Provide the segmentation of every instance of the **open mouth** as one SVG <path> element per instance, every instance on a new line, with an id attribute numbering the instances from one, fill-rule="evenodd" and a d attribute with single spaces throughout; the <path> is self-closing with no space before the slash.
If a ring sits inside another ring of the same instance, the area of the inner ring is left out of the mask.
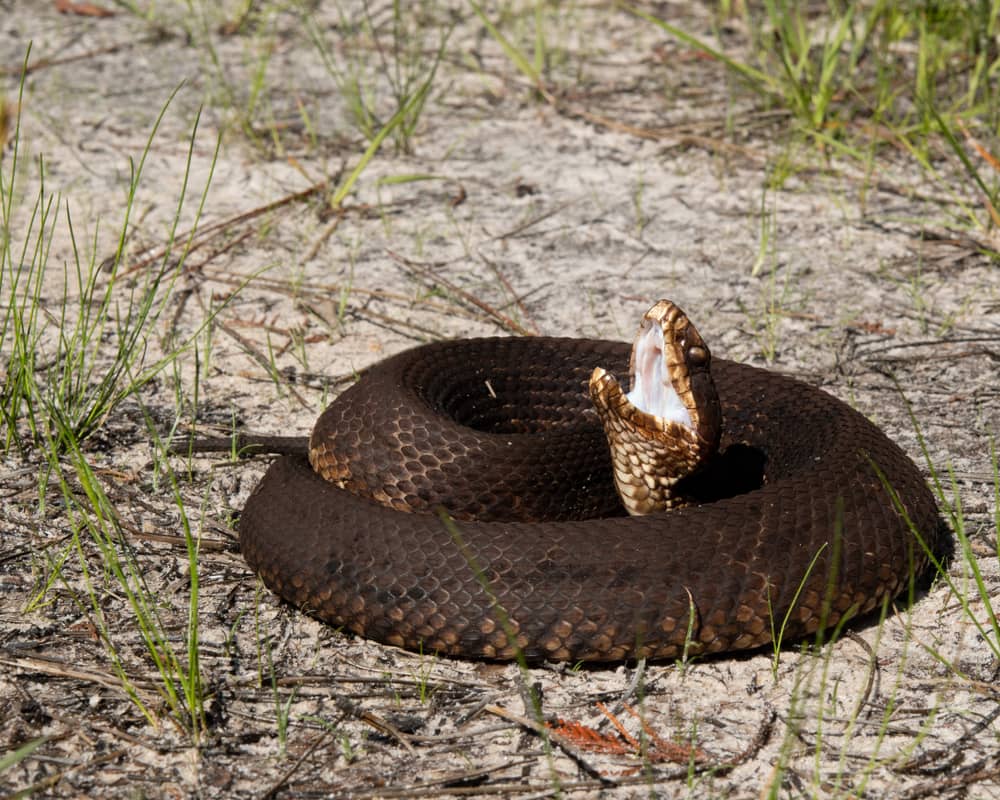
<path id="1" fill-rule="evenodd" d="M 647 319 L 634 345 L 634 371 L 631 390 L 625 395 L 630 403 L 640 410 L 657 418 L 682 424 L 691 430 L 694 426 L 689 411 L 674 388 L 666 367 L 663 345 L 663 334 L 660 326 Z"/>

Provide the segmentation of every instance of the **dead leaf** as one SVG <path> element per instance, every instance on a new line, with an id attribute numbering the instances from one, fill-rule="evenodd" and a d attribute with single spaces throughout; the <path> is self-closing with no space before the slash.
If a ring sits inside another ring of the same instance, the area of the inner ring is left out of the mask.
<path id="1" fill-rule="evenodd" d="M 547 725 L 551 730 L 569 740 L 582 750 L 610 755 L 632 755 L 637 757 L 643 754 L 643 744 L 628 732 L 620 720 L 601 701 L 595 704 L 609 720 L 617 733 L 602 733 L 593 728 L 578 722 L 560 719 L 554 724 Z M 639 719 L 647 739 L 646 757 L 653 763 L 666 762 L 681 763 L 705 763 L 709 759 L 705 751 L 691 745 L 671 743 L 661 738 L 639 716 L 627 703 L 624 708 L 635 718 Z"/>
<path id="2" fill-rule="evenodd" d="M 115 15 L 115 12 L 88 2 L 73 2 L 73 0 L 55 0 L 55 8 L 58 13 L 71 14 L 79 16 L 96 17 L 111 17 Z"/>

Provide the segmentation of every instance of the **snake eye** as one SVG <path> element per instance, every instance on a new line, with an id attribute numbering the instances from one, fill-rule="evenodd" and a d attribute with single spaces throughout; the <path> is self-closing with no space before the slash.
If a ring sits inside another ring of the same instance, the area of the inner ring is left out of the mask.
<path id="1" fill-rule="evenodd" d="M 687 359 L 690 366 L 698 367 L 707 365 L 709 360 L 709 355 L 706 347 L 695 345 L 688 348 L 687 353 Z"/>

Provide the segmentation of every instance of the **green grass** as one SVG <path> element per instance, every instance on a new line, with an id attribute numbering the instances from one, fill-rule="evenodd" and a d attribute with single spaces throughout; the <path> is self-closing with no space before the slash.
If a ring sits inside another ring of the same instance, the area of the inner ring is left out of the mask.
<path id="1" fill-rule="evenodd" d="M 330 78 L 346 101 L 358 132 L 368 141 L 382 140 L 391 132 L 397 153 L 411 153 L 416 130 L 453 29 L 453 23 L 445 22 L 446 13 L 432 4 L 410 7 L 397 0 L 392 3 L 387 34 L 374 21 L 372 5 L 365 0 L 361 18 L 342 10 L 336 36 L 332 37 L 319 28 L 307 10 L 301 16 L 302 23 Z M 382 110 L 387 103 L 391 111 L 387 114 Z"/>
<path id="2" fill-rule="evenodd" d="M 147 156 L 170 101 L 167 100 L 138 162 L 131 162 L 128 195 L 116 251 L 109 264 L 98 263 L 97 230 L 86 255 L 82 254 L 68 201 L 47 191 L 44 159 L 38 159 L 38 187 L 20 243 L 14 240 L 19 173 L 20 118 L 17 125 L 10 163 L 0 171 L 0 192 L 3 202 L 0 220 L 5 234 L 0 248 L 0 286 L 6 299 L 0 331 L 0 353 L 6 354 L 6 380 L 0 396 L 0 413 L 4 422 L 4 447 L 21 449 L 44 442 L 64 453 L 92 435 L 119 405 L 142 389 L 177 357 L 175 350 L 147 365 L 145 358 L 154 327 L 163 312 L 185 260 L 187 243 L 174 241 L 184 202 L 179 201 L 162 261 L 135 279 L 123 274 L 127 233 Z M 62 294 L 52 311 L 44 293 L 51 280 L 50 249 L 57 226 L 64 225 L 72 245 L 72 271 L 64 265 L 61 277 Z M 200 217 L 207 197 L 207 183 L 197 212 Z M 115 345 L 109 357 L 105 343 L 109 338 Z M 189 145 L 193 149 L 197 130 L 196 120 Z M 183 198 L 190 172 L 186 172 L 181 194 Z"/>
<path id="3" fill-rule="evenodd" d="M 158 598 L 146 585 L 140 565 L 120 524 L 120 515 L 86 456 L 75 441 L 63 439 L 59 448 L 71 447 L 64 460 L 55 456 L 56 444 L 49 441 L 50 466 L 58 485 L 72 533 L 77 566 L 81 569 L 86 598 L 80 598 L 80 610 L 90 622 L 103 644 L 112 669 L 125 693 L 154 728 L 159 728 L 161 713 L 144 692 L 137 688 L 121 651 L 121 641 L 130 641 L 134 632 L 139 635 L 150 663 L 159 679 L 156 690 L 167 714 L 195 745 L 200 742 L 207 726 L 205 712 L 206 690 L 199 665 L 198 608 L 198 539 L 187 516 L 175 482 L 173 499 L 179 512 L 188 554 L 190 585 L 188 600 L 189 610 L 184 652 L 178 652 L 161 617 Z M 107 592 L 123 595 L 131 614 L 132 629 L 121 631 L 104 614 Z"/>
<path id="4" fill-rule="evenodd" d="M 53 561 L 28 605 L 34 609 L 46 604 L 45 594 L 61 581 L 100 638 L 118 684 L 152 726 L 160 725 L 160 705 L 193 742 L 199 742 L 205 730 L 205 691 L 199 664 L 198 607 L 198 536 L 186 512 L 175 475 L 166 472 L 186 544 L 190 582 L 184 651 L 177 651 L 160 617 L 159 602 L 146 585 L 138 562 L 121 524 L 122 517 L 85 449 L 85 442 L 129 400 L 139 401 L 142 390 L 183 352 L 189 342 L 177 343 L 158 358 L 147 360 L 151 339 L 184 265 L 190 238 L 179 243 L 175 238 L 184 207 L 199 126 L 196 118 L 189 137 L 187 163 L 163 258 L 141 276 L 127 274 L 126 243 L 145 165 L 173 95 L 162 108 L 138 161 L 130 161 L 127 195 L 116 251 L 108 264 L 97 261 L 98 237 L 96 229 L 85 256 L 67 200 L 48 191 L 44 158 L 37 161 L 37 190 L 26 213 L 18 207 L 18 197 L 32 197 L 21 188 L 20 115 L 15 126 L 10 157 L 0 163 L 0 187 L 3 239 L 0 243 L 0 287 L 5 298 L 0 340 L 6 378 L 0 400 L 4 447 L 42 458 L 38 502 L 42 514 L 52 505 L 60 506 L 72 541 Z M 137 634 L 158 680 L 156 704 L 137 686 L 121 653 L 122 642 Z M 107 594 L 124 596 L 135 628 L 122 631 L 104 615 Z M 73 248 L 71 264 L 52 276 L 51 242 L 61 226 Z M 212 179 L 210 168 L 190 234 L 194 237 Z M 80 594 L 64 575 L 72 566 L 83 580 Z M 148 433 L 161 453 L 165 451 L 147 414 Z M 49 293 L 60 286 L 54 301 Z"/>
<path id="5" fill-rule="evenodd" d="M 920 426 L 908 403 L 908 408 L 931 478 L 931 484 L 939 506 L 958 544 L 955 559 L 961 566 L 964 573 L 961 584 L 952 576 L 952 572 L 927 542 L 920 541 L 941 582 L 945 583 L 969 621 L 978 632 L 981 640 L 1000 661 L 1000 614 L 982 572 L 978 559 L 973 551 L 959 488 L 951 464 L 942 470 L 933 462 Z M 994 433 L 989 433 L 989 451 L 992 470 L 994 515 L 992 533 L 997 558 L 1000 559 L 1000 467 Z M 957 674 L 961 674 L 959 667 L 950 663 L 932 648 L 928 647 L 929 652 Z M 891 493 L 899 513 L 906 514 L 895 495 Z"/>
<path id="6" fill-rule="evenodd" d="M 898 3 L 882 0 L 869 3 L 810 4 L 782 0 L 768 0 L 762 3 L 719 4 L 719 22 L 737 16 L 748 33 L 742 54 L 734 55 L 668 21 L 626 2 L 618 5 L 681 43 L 710 57 L 737 78 L 763 109 L 782 108 L 794 122 L 779 138 L 806 137 L 824 157 L 844 157 L 848 163 L 871 164 L 877 152 L 898 148 L 909 154 L 935 184 L 949 192 L 961 210 L 954 222 L 986 232 L 1000 224 L 997 208 L 1000 189 L 996 144 L 1000 110 L 1000 53 L 995 43 L 1000 24 L 1000 1 L 984 0 L 974 2 Z M 954 192 L 953 172 L 964 172 L 971 184 L 964 191 Z M 951 158 L 946 176 L 937 164 L 942 155 Z M 969 202 L 969 188 L 979 195 L 980 206 Z M 985 145 L 975 139 L 981 134 L 987 140 Z M 915 50 L 912 59 L 902 55 Z"/>
<path id="7" fill-rule="evenodd" d="M 914 759 L 929 738 L 934 737 L 950 691 L 960 695 L 975 681 L 956 660 L 945 654 L 923 633 L 914 633 L 911 627 L 913 605 L 919 600 L 913 580 L 900 600 L 906 607 L 895 616 L 905 630 L 901 650 L 890 663 L 878 659 L 879 647 L 889 623 L 889 602 L 882 603 L 873 643 L 864 646 L 868 654 L 869 688 L 851 703 L 839 696 L 840 679 L 833 679 L 835 658 L 842 648 L 827 645 L 840 638 L 842 622 L 835 631 L 819 631 L 814 643 L 803 645 L 799 656 L 792 656 L 791 669 L 794 682 L 784 714 L 786 726 L 778 758 L 762 794 L 772 798 L 784 797 L 790 789 L 785 777 L 792 773 L 803 779 L 805 754 L 812 749 L 811 781 L 804 796 L 855 797 L 864 795 L 879 773 L 896 771 Z M 903 394 L 931 479 L 933 494 L 959 545 L 949 566 L 911 524 L 915 538 L 930 563 L 936 582 L 945 586 L 970 627 L 995 658 L 1000 658 L 1000 622 L 991 589 L 981 567 L 981 558 L 973 550 L 959 490 L 950 466 L 943 471 L 932 459 L 920 425 Z M 937 688 L 928 708 L 907 726 L 902 692 L 912 680 L 909 664 L 914 650 L 922 651 L 939 663 L 941 670 L 933 679 Z M 992 434 L 989 438 L 989 452 L 992 471 L 993 517 L 990 539 L 1000 543 L 1000 461 Z M 871 704 L 867 692 L 886 682 L 885 667 L 893 669 L 889 687 L 880 703 Z M 906 519 L 906 512 L 891 486 L 882 481 L 898 512 Z M 787 686 L 786 676 L 778 676 L 779 661 L 772 662 L 775 683 Z M 994 546 L 1000 559 L 1000 544 Z"/>
<path id="8" fill-rule="evenodd" d="M 543 39 L 541 33 L 541 27 L 536 25 L 536 35 L 533 55 L 529 56 L 525 51 L 510 40 L 491 20 L 482 7 L 472 0 L 468 3 L 480 19 L 488 32 L 496 41 L 511 62 L 526 79 L 538 89 L 542 89 L 542 68 L 544 60 L 544 52 L 542 48 Z"/>

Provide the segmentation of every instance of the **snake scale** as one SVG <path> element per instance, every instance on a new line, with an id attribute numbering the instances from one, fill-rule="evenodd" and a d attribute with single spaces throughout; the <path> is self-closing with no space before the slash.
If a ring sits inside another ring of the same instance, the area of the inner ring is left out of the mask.
<path id="1" fill-rule="evenodd" d="M 275 593 L 332 625 L 380 642 L 429 653 L 501 659 L 609 661 L 641 657 L 662 658 L 754 648 L 777 637 L 799 638 L 876 607 L 901 592 L 926 564 L 926 550 L 936 547 L 937 507 L 915 464 L 864 416 L 814 386 L 759 369 L 715 358 L 711 370 L 721 403 L 722 432 L 714 465 L 681 486 L 691 505 L 660 514 L 625 517 L 615 489 L 605 435 L 588 397 L 588 380 L 596 364 L 620 375 L 628 371 L 630 346 L 619 342 L 552 338 L 486 338 L 434 343 L 401 353 L 370 368 L 321 417 L 311 439 L 315 456 L 331 438 L 352 468 L 335 484 L 317 475 L 303 454 L 277 458 L 250 497 L 240 520 L 241 549 L 248 563 Z"/>

